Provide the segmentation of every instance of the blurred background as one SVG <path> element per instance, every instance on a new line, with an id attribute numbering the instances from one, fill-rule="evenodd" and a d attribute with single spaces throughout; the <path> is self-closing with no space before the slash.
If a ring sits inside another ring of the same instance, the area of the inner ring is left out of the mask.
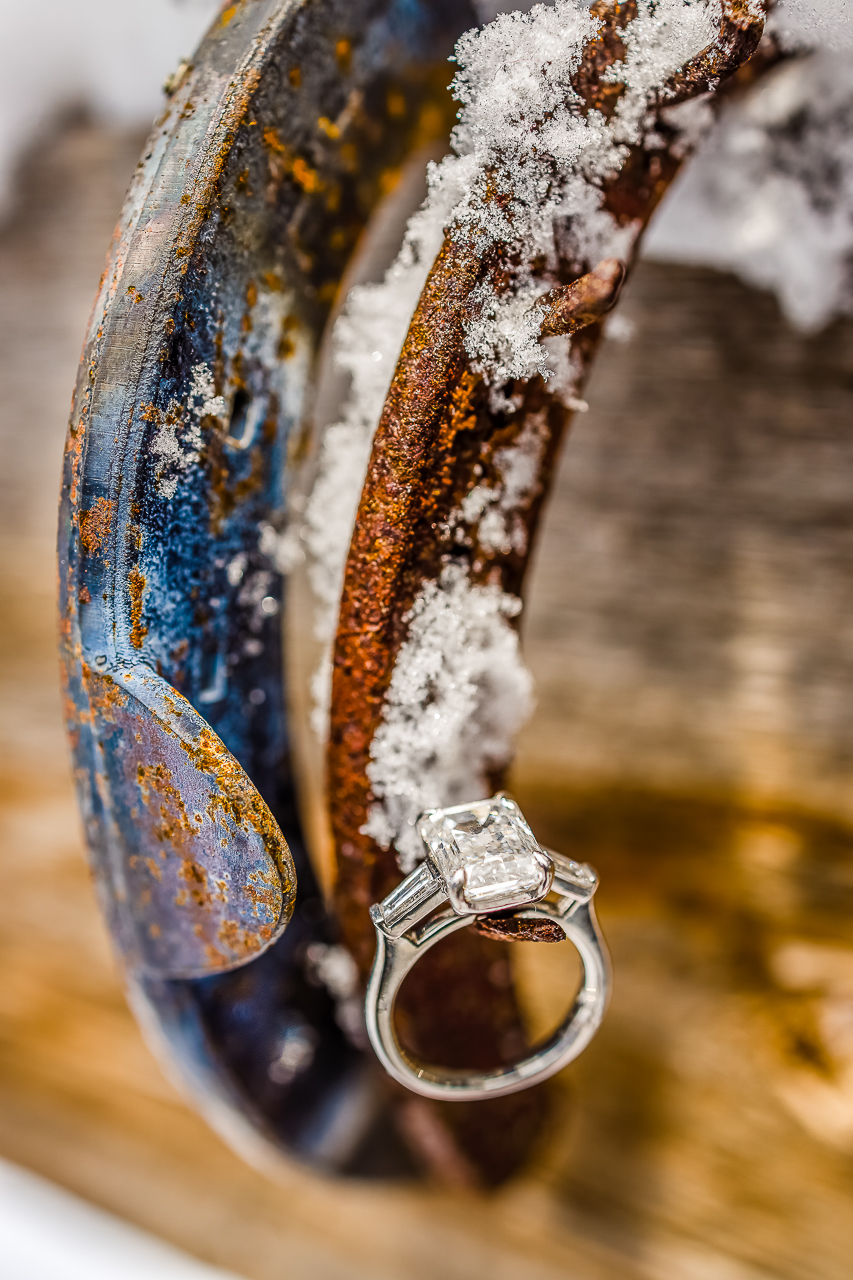
<path id="1" fill-rule="evenodd" d="M 47 0 L 30 6 L 0 1 L 0 487 L 0 868 L 0 1274 L 10 1278 L 245 1276 L 246 1280 L 467 1277 L 604 1280 L 849 1280 L 853 1247 L 853 488 L 853 57 L 845 0 L 782 7 L 787 39 L 820 49 L 785 67 L 725 114 L 662 208 L 608 338 L 562 462 L 530 582 L 524 641 L 540 704 L 521 741 L 513 787 L 543 840 L 593 862 L 602 874 L 601 912 L 619 976 L 612 1008 L 595 1046 L 560 1079 L 561 1120 L 529 1170 L 491 1197 L 428 1186 L 339 1184 L 295 1167 L 252 1168 L 222 1144 L 165 1079 L 127 1010 L 86 870 L 60 715 L 54 636 L 54 539 L 61 450 L 76 365 L 107 245 L 166 78 L 193 50 L 217 6 L 214 0 Z M 519 965 L 530 1019 L 545 1019 L 559 1001 L 560 966 L 532 947 Z"/>

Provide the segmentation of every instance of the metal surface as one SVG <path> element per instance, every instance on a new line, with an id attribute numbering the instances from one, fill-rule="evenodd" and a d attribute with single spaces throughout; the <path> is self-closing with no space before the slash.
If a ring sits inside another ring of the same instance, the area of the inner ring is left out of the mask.
<path id="1" fill-rule="evenodd" d="M 501 293 L 514 255 L 525 246 L 496 244 L 483 254 L 463 227 L 450 227 L 424 287 L 399 358 L 376 433 L 347 562 L 335 648 L 328 761 L 329 801 L 338 862 L 335 903 L 344 938 L 364 973 L 369 971 L 375 941 L 368 906 L 386 896 L 400 878 L 394 848 L 382 848 L 369 833 L 373 795 L 370 779 L 371 747 L 382 723 L 396 660 L 407 638 L 412 606 L 427 582 L 438 582 L 445 563 L 452 563 L 473 586 L 493 585 L 519 598 L 559 446 L 572 414 L 566 403 L 538 376 L 502 387 L 505 407 L 493 412 L 487 386 L 464 349 L 465 319 L 475 317 L 482 286 Z M 507 1063 L 506 1043 L 526 1036 L 514 988 L 497 990 L 485 979 L 498 929 L 456 931 L 447 940 L 440 963 L 433 952 L 415 970 L 400 997 L 401 1035 L 414 1055 L 432 1062 L 444 1051 L 448 1065 L 497 1069 Z M 683 137 L 660 110 L 646 141 L 630 147 L 621 171 L 601 182 L 602 205 L 622 230 L 631 254 L 636 252 L 642 232 L 686 154 Z M 458 540 L 453 516 L 475 485 L 500 486 L 500 456 L 518 442 L 528 425 L 536 430 L 541 446 L 536 474 L 514 514 L 523 536 L 513 544 L 495 548 L 472 522 Z M 621 33 L 637 11 L 634 0 L 597 0 L 591 11 L 603 21 L 599 34 L 588 42 L 572 82 L 580 112 L 595 110 L 612 117 L 623 89 L 611 73 L 627 52 Z M 720 53 L 690 63 L 661 92 L 669 103 L 706 92 L 750 57 L 761 39 L 763 15 L 733 0 L 721 10 Z M 602 323 L 595 315 L 572 342 L 572 356 L 581 372 L 574 391 L 579 394 L 601 339 Z M 569 244 L 547 284 L 556 291 L 572 285 L 597 266 L 593 261 L 577 262 Z M 523 1128 L 512 1111 L 521 1096 L 529 1106 L 536 1092 L 497 1101 L 493 1123 L 516 1135 Z M 455 984 L 450 976 L 465 972 L 471 981 Z M 547 1103 L 543 1098 L 537 1125 L 544 1125 Z M 528 1151 L 535 1138 L 527 1115 Z M 522 1143 L 515 1156 L 519 1164 L 526 1154 Z"/>
<path id="2" fill-rule="evenodd" d="M 137 1006 L 153 1037 L 166 1040 L 197 1100 L 225 1132 L 244 1125 L 329 1168 L 365 1167 L 360 1146 L 371 1147 L 372 1171 L 401 1171 L 409 1162 L 394 1136 L 375 1145 L 371 1127 L 384 1125 L 357 1032 L 343 1030 L 345 997 L 306 963 L 306 948 L 335 946 L 299 835 L 289 754 L 280 648 L 282 581 L 271 552 L 286 516 L 287 467 L 300 446 L 295 431 L 310 393 L 314 353 L 347 260 L 372 210 L 410 150 L 448 133 L 451 117 L 445 57 L 473 16 L 464 5 L 392 0 L 245 0 L 224 10 L 176 85 L 142 157 L 110 251 L 81 361 L 68 436 L 59 531 L 61 641 L 68 725 L 93 868 Z M 295 861 L 300 904 L 290 930 L 275 944 L 293 906 Z M 298 1041 L 300 1070 L 292 1071 L 287 1053 Z"/>
<path id="3" fill-rule="evenodd" d="M 388 893 L 398 878 L 395 851 L 383 848 L 367 833 L 373 795 L 369 775 L 371 746 L 382 720 L 395 662 L 407 635 L 411 608 L 425 581 L 436 581 L 449 558 L 477 585 L 493 584 L 519 597 L 558 448 L 573 413 L 540 376 L 508 383 L 501 389 L 509 408 L 491 409 L 486 382 L 464 349 L 464 321 L 476 316 L 482 286 L 501 292 L 516 245 L 499 245 L 482 254 L 463 226 L 449 226 L 408 330 L 376 434 L 348 558 L 335 650 L 328 766 L 331 817 L 339 859 L 336 905 L 348 945 L 365 969 L 369 964 L 373 942 L 367 907 Z M 624 231 L 630 254 L 635 254 L 643 231 L 688 151 L 681 134 L 660 113 L 645 141 L 629 147 L 621 170 L 601 180 L 602 207 Z M 452 516 L 476 484 L 498 485 L 500 453 L 515 444 L 534 417 L 542 434 L 537 473 L 517 514 L 524 527 L 523 549 L 491 546 L 474 523 L 458 540 Z M 588 43 L 572 83 L 581 111 L 598 110 L 610 118 L 624 89 L 614 72 L 627 50 L 621 33 L 638 12 L 634 0 L 598 0 L 592 9 L 603 25 Z M 764 14 L 735 0 L 728 0 L 722 9 L 719 50 L 689 62 L 660 92 L 661 106 L 703 94 L 747 60 L 760 44 Z M 599 309 L 572 342 L 572 355 L 587 376 L 603 332 Z M 556 291 L 573 285 L 597 266 L 594 262 L 575 262 L 566 250 L 551 283 Z"/>

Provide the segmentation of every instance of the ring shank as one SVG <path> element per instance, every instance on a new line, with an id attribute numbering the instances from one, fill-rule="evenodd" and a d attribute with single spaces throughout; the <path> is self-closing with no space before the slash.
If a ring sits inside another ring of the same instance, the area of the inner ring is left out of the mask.
<path id="1" fill-rule="evenodd" d="M 422 955 L 446 936 L 475 922 L 475 916 L 460 916 L 447 908 L 399 937 L 394 937 L 377 925 L 377 951 L 367 993 L 366 1008 L 368 1035 L 378 1058 L 390 1075 L 408 1088 L 424 1096 L 445 1101 L 468 1101 L 499 1097 L 525 1089 L 554 1075 L 581 1053 L 597 1031 L 607 1006 L 610 970 L 606 950 L 597 925 L 592 902 L 554 903 L 542 900 L 514 913 L 522 919 L 546 918 L 557 922 L 579 952 L 583 966 L 583 982 L 571 1009 L 557 1030 L 529 1056 L 514 1064 L 487 1072 L 453 1070 L 414 1062 L 403 1049 L 395 1033 L 393 1021 L 395 1000 L 404 979 Z"/>

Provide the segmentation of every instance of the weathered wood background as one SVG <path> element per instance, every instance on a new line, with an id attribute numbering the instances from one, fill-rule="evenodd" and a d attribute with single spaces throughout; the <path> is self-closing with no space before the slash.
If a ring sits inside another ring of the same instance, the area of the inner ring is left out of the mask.
<path id="1" fill-rule="evenodd" d="M 630 286 L 622 312 L 637 326 L 629 342 L 608 341 L 566 454 L 538 552 L 525 635 L 540 706 L 521 743 L 515 790 L 545 839 L 602 871 L 601 914 L 618 968 L 612 1011 L 595 1045 L 558 1083 L 561 1118 L 530 1171 L 490 1199 L 438 1188 L 334 1184 L 290 1166 L 266 1177 L 229 1152 L 165 1081 L 126 1010 L 85 869 L 59 713 L 53 621 L 55 507 L 65 415 L 87 314 L 105 249 L 140 143 L 79 124 L 45 145 L 21 176 L 19 214 L 0 236 L 0 426 L 3 446 L 0 577 L 0 858 L 0 1152 L 246 1278 L 540 1280 L 848 1280 L 853 1246 L 853 750 L 853 325 L 810 339 L 791 334 L 770 299 L 712 272 L 645 263 Z M 533 1026 L 546 1026 L 574 963 L 562 948 L 523 947 L 516 954 Z"/>

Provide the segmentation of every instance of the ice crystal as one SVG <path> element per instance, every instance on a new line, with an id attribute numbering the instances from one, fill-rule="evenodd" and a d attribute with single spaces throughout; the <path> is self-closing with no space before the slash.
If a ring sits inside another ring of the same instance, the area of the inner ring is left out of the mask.
<path id="1" fill-rule="evenodd" d="M 181 475 L 199 462 L 203 443 L 201 428 L 202 420 L 208 416 L 218 417 L 226 412 L 224 398 L 214 394 L 212 371 L 205 362 L 199 362 L 192 368 L 190 388 L 185 408 L 172 399 L 165 413 L 157 415 L 157 428 L 151 444 L 151 453 L 160 459 L 156 472 L 158 490 L 163 497 L 171 499 L 177 490 Z"/>
<path id="2" fill-rule="evenodd" d="M 518 637 L 509 620 L 520 612 L 521 601 L 493 586 L 472 586 L 462 566 L 447 565 L 439 581 L 426 582 L 410 613 L 408 637 L 400 650 L 390 685 L 383 722 L 374 739 L 367 773 L 376 799 L 364 831 L 387 848 L 394 841 L 403 870 L 408 870 L 425 851 L 413 823 L 422 810 L 483 798 L 489 794 L 488 771 L 506 764 L 513 739 L 532 706 L 532 678 L 520 659 Z"/>
<path id="3" fill-rule="evenodd" d="M 513 550 L 522 555 L 527 547 L 527 528 L 519 513 L 526 508 L 536 492 L 539 482 L 539 470 L 546 434 L 545 413 L 541 412 L 529 416 L 522 431 L 512 446 L 496 451 L 494 461 L 500 480 L 499 485 L 476 484 L 466 495 L 451 524 L 462 522 L 476 526 L 479 546 L 488 553 L 499 552 L 506 554 Z"/>
<path id="4" fill-rule="evenodd" d="M 193 417 L 199 419 L 209 415 L 219 417 L 225 414 L 225 399 L 220 395 L 216 395 L 214 385 L 212 370 L 205 362 L 198 362 L 191 371 L 191 385 L 188 400 L 188 407 Z"/>
<path id="5" fill-rule="evenodd" d="M 528 13 L 501 14 L 483 30 L 468 32 L 457 44 L 458 71 L 452 86 L 463 105 L 452 140 L 457 155 L 446 158 L 435 175 L 434 184 L 461 170 L 470 175 L 465 196 L 452 213 L 455 236 L 467 236 L 481 255 L 496 243 L 519 247 L 521 255 L 514 287 L 499 294 L 486 284 L 480 287 L 481 314 L 468 324 L 466 347 L 476 366 L 492 382 L 550 373 L 547 354 L 538 341 L 534 299 L 547 288 L 541 270 L 556 267 L 555 220 L 569 221 L 579 233 L 573 256 L 593 262 L 604 256 L 624 254 L 634 231 L 618 227 L 601 206 L 600 181 L 623 164 L 626 145 L 640 142 L 650 126 L 649 107 L 663 85 L 684 63 L 716 41 L 720 23 L 720 0 L 640 0 L 637 18 L 625 28 L 626 58 L 610 70 L 610 78 L 627 85 L 610 123 L 596 110 L 583 114 L 569 85 L 587 43 L 600 29 L 599 21 L 575 0 L 557 0 L 552 8 L 538 6 Z M 538 274 L 528 264 L 538 262 Z"/>

